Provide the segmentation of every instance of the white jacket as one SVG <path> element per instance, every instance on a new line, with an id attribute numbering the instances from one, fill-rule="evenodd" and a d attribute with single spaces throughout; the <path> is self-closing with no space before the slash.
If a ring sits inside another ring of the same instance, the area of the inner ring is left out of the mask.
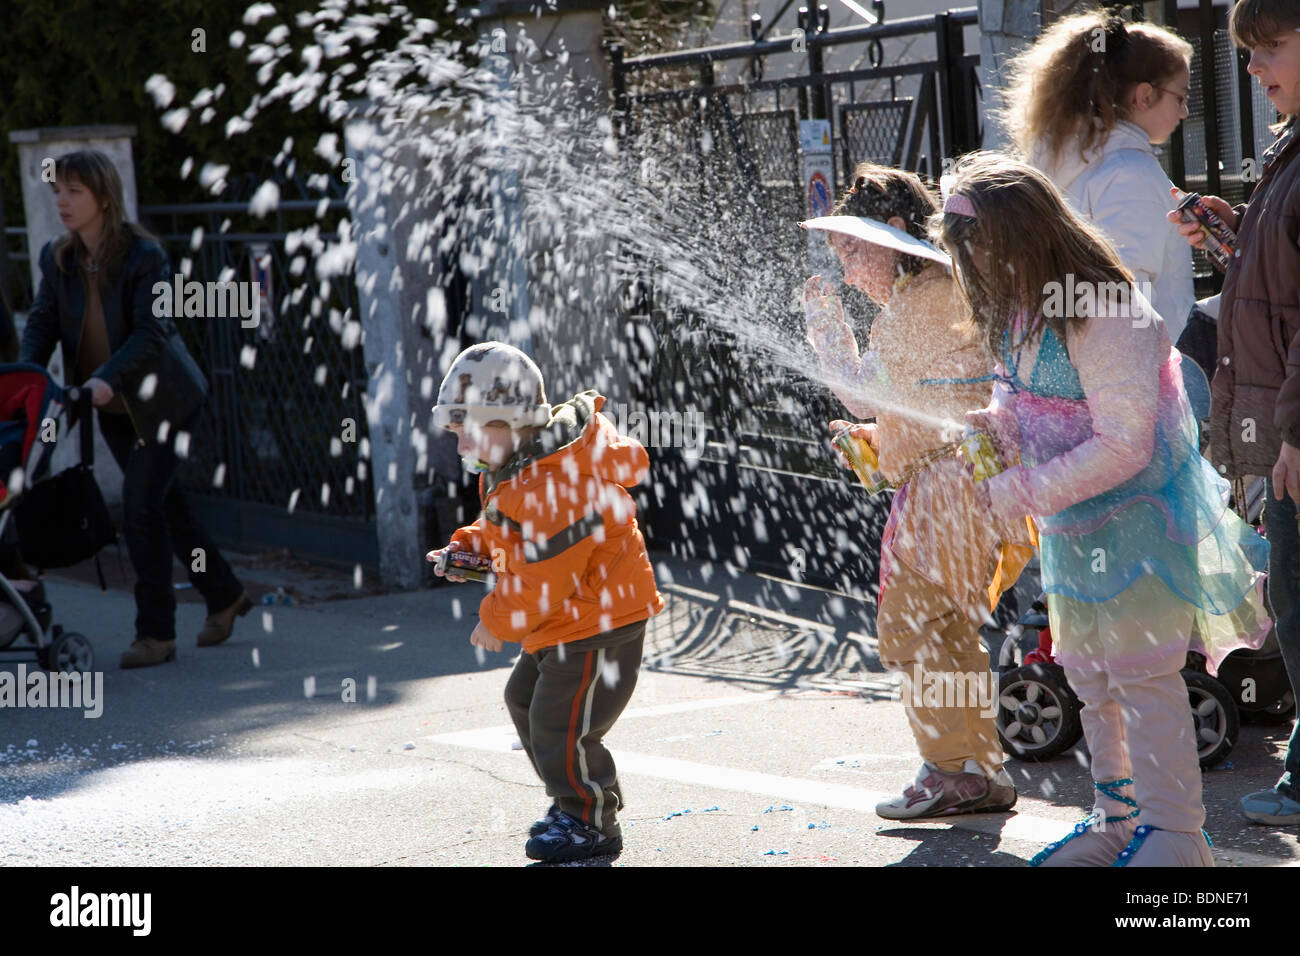
<path id="1" fill-rule="evenodd" d="M 1075 210 L 1107 234 L 1119 255 L 1138 282 L 1151 282 L 1151 304 L 1164 320 L 1171 340 L 1177 342 L 1195 300 L 1191 248 L 1164 216 L 1176 206 L 1170 194 L 1171 183 L 1159 163 L 1146 132 L 1135 124 L 1121 120 L 1102 144 L 1081 158 L 1077 147 L 1068 143 L 1054 162 L 1048 163 L 1045 148 L 1036 149 L 1029 161 L 1045 173 L 1065 195 Z"/>

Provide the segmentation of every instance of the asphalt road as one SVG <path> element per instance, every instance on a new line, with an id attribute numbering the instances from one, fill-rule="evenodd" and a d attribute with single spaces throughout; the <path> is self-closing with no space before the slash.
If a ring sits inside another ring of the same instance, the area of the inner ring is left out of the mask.
<path id="1" fill-rule="evenodd" d="M 468 641 L 479 594 L 476 585 L 254 609 L 226 645 L 198 650 L 192 640 L 202 621 L 202 605 L 181 604 L 179 659 L 163 667 L 121 672 L 116 659 L 131 639 L 131 594 L 51 578 L 56 620 L 91 637 L 103 674 L 103 713 L 96 719 L 70 709 L 13 709 L 0 713 L 0 864 L 11 867 L 55 865 L 525 865 L 524 830 L 550 802 L 515 740 L 501 697 L 511 656 L 488 653 L 480 663 Z M 1078 752 L 1042 764 L 1008 763 L 1022 796 L 1014 813 L 901 825 L 874 816 L 875 801 L 901 791 L 920 765 L 903 714 L 875 657 L 868 609 L 823 592 L 665 562 L 657 566 L 670 605 L 649 633 L 645 666 L 629 709 L 608 737 L 626 790 L 625 852 L 610 864 L 621 866 L 1018 866 L 1080 819 L 1092 796 Z M 1250 825 L 1234 811 L 1239 795 L 1274 782 L 1286 744 L 1284 729 L 1246 727 L 1227 765 L 1205 775 L 1209 827 L 1220 867 L 1300 863 L 1300 831 Z M 355 681 L 355 701 L 345 701 L 346 680 Z"/>

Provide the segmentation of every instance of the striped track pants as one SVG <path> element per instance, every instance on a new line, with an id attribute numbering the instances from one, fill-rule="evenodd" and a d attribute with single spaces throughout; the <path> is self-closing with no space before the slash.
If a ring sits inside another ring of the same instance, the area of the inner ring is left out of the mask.
<path id="1" fill-rule="evenodd" d="M 614 759 L 601 741 L 629 703 L 636 683 L 642 655 L 646 622 L 642 621 L 592 639 L 604 644 L 613 636 L 626 632 L 627 639 L 613 645 L 584 649 L 586 640 L 521 654 L 506 685 L 504 698 L 525 750 L 552 799 L 564 811 L 612 837 L 620 833 L 616 814 L 623 804 Z"/>

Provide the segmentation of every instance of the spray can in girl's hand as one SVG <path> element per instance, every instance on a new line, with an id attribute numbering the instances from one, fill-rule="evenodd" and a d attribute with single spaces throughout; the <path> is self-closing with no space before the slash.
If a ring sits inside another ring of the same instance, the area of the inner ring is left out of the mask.
<path id="1" fill-rule="evenodd" d="M 1211 261 L 1221 270 L 1226 272 L 1236 252 L 1236 235 L 1204 202 L 1199 194 L 1194 192 L 1185 195 L 1176 208 L 1184 222 L 1195 222 L 1201 225 L 1205 233 L 1204 249 Z"/>
<path id="2" fill-rule="evenodd" d="M 868 441 L 852 434 L 851 424 L 836 433 L 832 441 L 844 454 L 850 465 L 870 494 L 875 494 L 889 487 L 889 482 L 880 471 L 878 459 L 874 450 Z"/>
<path id="3" fill-rule="evenodd" d="M 1004 471 L 1003 466 L 990 437 L 987 433 L 977 431 L 971 426 L 967 426 L 963 433 L 961 451 L 973 467 L 973 475 L 975 482 L 983 481 Z"/>

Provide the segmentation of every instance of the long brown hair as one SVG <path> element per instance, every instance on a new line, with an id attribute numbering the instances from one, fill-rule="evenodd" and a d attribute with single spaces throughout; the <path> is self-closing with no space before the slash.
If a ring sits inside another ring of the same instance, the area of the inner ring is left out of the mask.
<path id="1" fill-rule="evenodd" d="M 96 258 L 98 282 L 102 285 L 107 282 L 107 273 L 116 269 L 137 237 L 153 238 L 145 229 L 126 220 L 124 194 L 121 178 L 111 159 L 101 151 L 89 149 L 64 154 L 55 160 L 55 178 L 57 182 L 78 181 L 89 190 L 104 212 L 102 239 Z M 77 232 L 71 230 L 54 242 L 53 251 L 56 263 L 64 273 L 72 271 L 82 259 L 88 257 L 88 251 Z"/>
<path id="2" fill-rule="evenodd" d="M 854 168 L 854 185 L 844 192 L 831 211 L 830 215 L 847 215 L 865 217 L 885 222 L 896 216 L 905 221 L 904 231 L 918 239 L 928 240 L 928 221 L 937 209 L 935 197 L 914 173 L 863 161 Z M 897 270 L 904 274 L 918 274 L 931 260 L 906 254 L 899 254 Z"/>
<path id="3" fill-rule="evenodd" d="M 1189 65 L 1193 47 L 1171 31 L 1152 23 L 1126 23 L 1122 18 L 1097 11 L 1062 18 L 1045 31 L 1030 48 L 1008 63 L 1009 82 L 1002 99 L 1007 105 L 996 113 L 1002 125 L 1008 132 L 1022 156 L 1030 156 L 1041 143 L 1055 160 L 1075 138 L 1081 156 L 1104 140 L 1119 121 L 1128 117 L 1126 99 L 1141 82 L 1160 86 Z"/>
<path id="4" fill-rule="evenodd" d="M 1049 178 L 1030 165 L 995 152 L 971 153 L 956 164 L 948 192 L 968 198 L 976 217 L 940 212 L 931 221 L 932 235 L 953 257 L 961 288 L 990 353 L 999 360 L 1003 335 L 1017 315 L 1039 316 L 1049 289 L 1073 274 L 1076 283 L 1122 283 L 1129 289 L 1134 279 L 1100 231 L 1071 210 Z M 1046 315 L 1044 319 L 1065 340 L 1067 318 Z M 1068 321 L 1084 321 L 1085 316 L 1073 316 Z"/>

